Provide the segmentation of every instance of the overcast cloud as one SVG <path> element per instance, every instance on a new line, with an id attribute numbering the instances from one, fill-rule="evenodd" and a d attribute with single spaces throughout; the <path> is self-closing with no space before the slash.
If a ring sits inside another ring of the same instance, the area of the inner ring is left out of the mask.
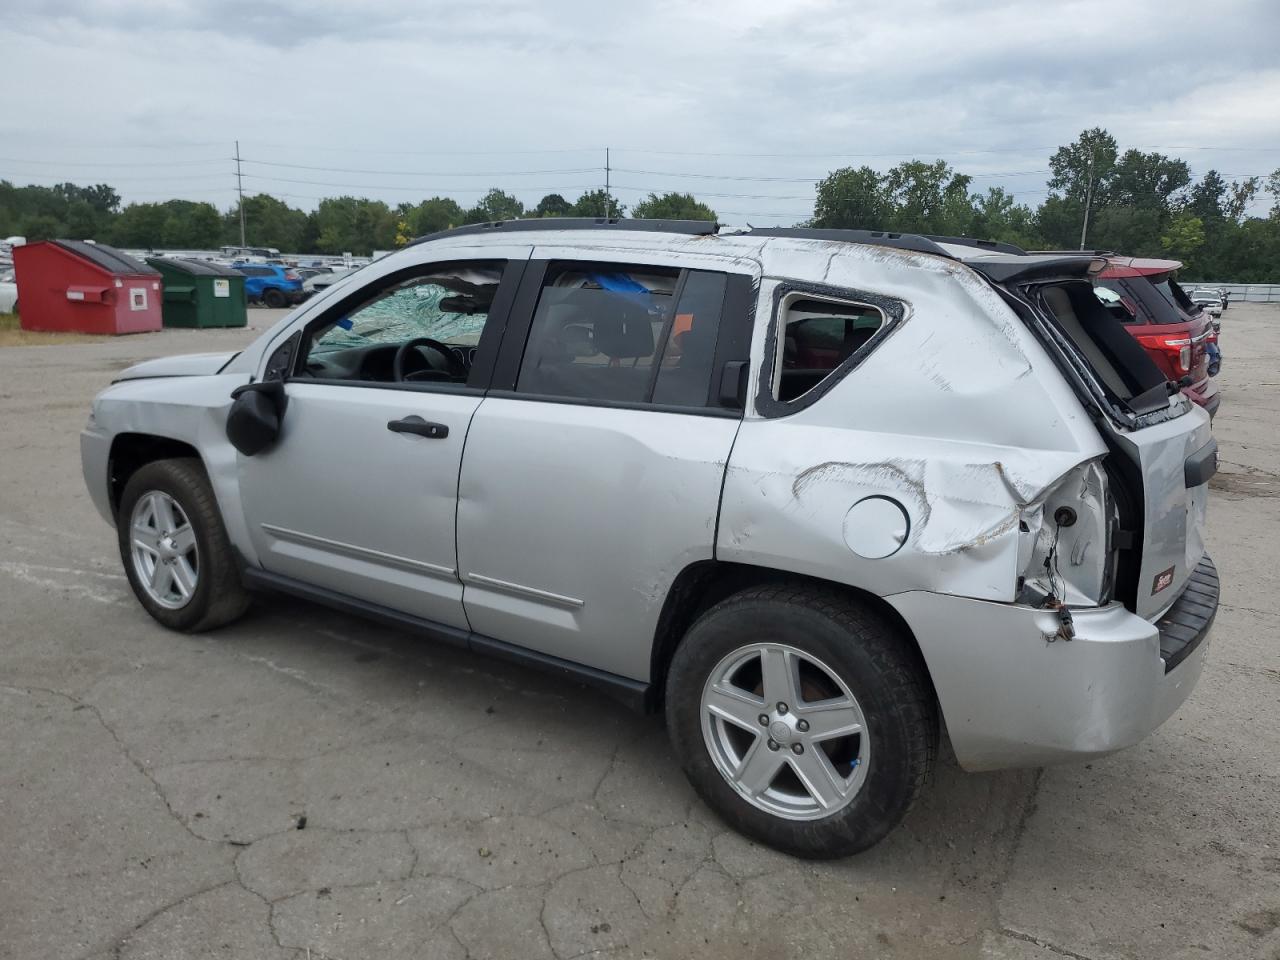
<path id="1" fill-rule="evenodd" d="M 607 3 L 578 0 L 499 0 L 465 3 L 252 0 L 147 3 L 128 0 L 7 0 L 0 35 L 6 94 L 0 113 L 0 177 L 20 183 L 110 182 L 129 200 L 202 199 L 227 208 L 235 197 L 233 140 L 241 143 L 247 192 L 270 192 L 309 209 L 319 197 L 350 193 L 399 202 L 443 193 L 469 205 L 493 185 L 514 192 L 530 205 L 552 189 L 570 197 L 603 184 L 604 148 L 610 147 L 615 191 L 624 204 L 670 188 L 693 192 L 732 222 L 789 223 L 810 215 L 813 181 L 839 166 L 941 157 L 976 177 L 975 188 L 1002 185 L 1033 206 L 1043 198 L 1048 155 L 1088 126 L 1104 126 L 1125 146 L 1160 149 L 1188 160 L 1197 176 L 1212 167 L 1228 175 L 1266 174 L 1280 166 L 1280 5 L 1272 0 L 1119 0 L 940 2 L 929 0 L 720 0 Z"/>

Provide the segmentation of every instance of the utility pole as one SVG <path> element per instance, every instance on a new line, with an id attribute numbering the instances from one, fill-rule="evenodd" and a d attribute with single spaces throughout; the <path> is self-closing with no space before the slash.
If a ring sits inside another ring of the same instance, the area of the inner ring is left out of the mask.
<path id="1" fill-rule="evenodd" d="M 610 165 L 610 152 L 608 147 L 606 147 L 605 178 L 605 218 L 612 217 L 612 200 L 610 190 L 610 176 L 611 172 Z"/>
<path id="2" fill-rule="evenodd" d="M 1094 160 L 1094 148 L 1091 147 L 1088 169 L 1088 178 L 1086 198 L 1080 243 L 1080 251 L 1085 249 L 1091 202 Z"/>
<path id="3" fill-rule="evenodd" d="M 239 202 L 240 238 L 242 248 L 246 245 L 245 217 L 243 201 L 243 196 L 241 166 L 241 162 L 238 139 L 235 143 L 236 154 L 235 155 L 236 165 L 237 187 Z"/>

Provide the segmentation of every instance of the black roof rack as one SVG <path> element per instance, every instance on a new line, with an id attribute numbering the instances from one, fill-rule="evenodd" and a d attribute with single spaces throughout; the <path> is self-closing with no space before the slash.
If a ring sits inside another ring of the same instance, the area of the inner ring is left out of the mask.
<path id="1" fill-rule="evenodd" d="M 1067 255 L 1090 256 L 1117 256 L 1116 252 L 1108 249 L 1091 249 L 1087 250 L 1069 249 L 1039 249 L 1026 252 L 1035 255 Z"/>
<path id="2" fill-rule="evenodd" d="M 976 238 L 935 235 L 926 235 L 926 239 L 941 243 L 964 246 L 1000 253 L 1015 255 L 1025 255 L 1028 251 L 1013 244 L 1001 241 Z"/>
<path id="3" fill-rule="evenodd" d="M 662 232 L 697 236 L 714 235 L 720 226 L 712 221 L 660 219 L 610 218 L 566 218 L 546 217 L 497 221 L 466 225 L 430 234 L 414 240 L 410 245 L 422 243 L 446 237 L 502 232 L 603 229 L 608 230 Z"/>
<path id="4" fill-rule="evenodd" d="M 754 236 L 837 241 L 884 246 L 931 254 L 955 259 L 932 239 L 921 235 L 864 230 L 796 227 L 779 228 L 751 228 L 745 235 Z"/>

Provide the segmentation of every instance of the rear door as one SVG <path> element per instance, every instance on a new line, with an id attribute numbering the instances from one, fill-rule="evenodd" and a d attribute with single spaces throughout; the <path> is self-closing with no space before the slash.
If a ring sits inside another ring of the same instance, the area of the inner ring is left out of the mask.
<path id="1" fill-rule="evenodd" d="M 645 255 L 619 262 L 538 248 L 528 266 L 503 344 L 493 387 L 473 417 L 462 466 L 458 519 L 458 554 L 466 616 L 475 632 L 632 679 L 649 680 L 651 646 L 661 608 L 674 579 L 686 565 L 712 558 L 724 472 L 742 415 L 734 372 L 748 357 L 752 276 L 742 268 L 686 269 L 671 257 Z M 728 369 L 730 388 L 721 396 L 721 373 Z"/>

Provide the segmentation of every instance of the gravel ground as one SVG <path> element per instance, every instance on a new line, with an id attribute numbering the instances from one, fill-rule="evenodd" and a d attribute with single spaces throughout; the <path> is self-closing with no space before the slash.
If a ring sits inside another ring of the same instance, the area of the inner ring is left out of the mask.
<path id="1" fill-rule="evenodd" d="M 1280 308 L 1234 304 L 1225 316 L 1225 400 L 1216 427 L 1224 460 L 1212 494 L 1209 540 L 1225 589 L 1204 678 L 1183 710 L 1142 745 L 1101 761 L 1045 770 L 969 776 L 943 761 L 925 798 L 891 839 L 858 859 L 818 865 L 791 860 L 730 833 L 693 796 L 671 757 L 661 725 L 570 684 L 286 600 L 262 602 L 241 623 L 211 636 L 166 633 L 134 603 L 120 570 L 113 535 L 87 501 L 76 441 L 91 398 L 126 363 L 171 353 L 236 348 L 255 331 L 169 332 L 81 344 L 0 348 L 0 958 L 568 958 L 582 955 L 763 958 L 1275 958 L 1280 954 L 1280 623 L 1274 602 L 1280 587 Z M 269 326 L 272 311 L 252 310 L 252 328 Z"/>

